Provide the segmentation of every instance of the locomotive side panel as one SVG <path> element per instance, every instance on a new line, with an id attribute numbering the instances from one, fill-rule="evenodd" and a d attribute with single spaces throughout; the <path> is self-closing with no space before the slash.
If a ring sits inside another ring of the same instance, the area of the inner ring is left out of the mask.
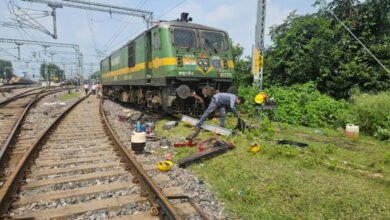
<path id="1" fill-rule="evenodd" d="M 163 22 L 146 31 L 107 58 L 101 64 L 103 87 L 104 94 L 116 100 L 135 103 L 149 108 L 160 109 L 175 114 L 189 114 L 196 115 L 201 114 L 213 94 L 217 92 L 233 92 L 237 89 L 231 85 L 234 72 L 234 68 L 232 59 L 231 42 L 226 32 L 205 26 L 177 21 Z M 197 94 L 193 97 L 191 93 Z"/>

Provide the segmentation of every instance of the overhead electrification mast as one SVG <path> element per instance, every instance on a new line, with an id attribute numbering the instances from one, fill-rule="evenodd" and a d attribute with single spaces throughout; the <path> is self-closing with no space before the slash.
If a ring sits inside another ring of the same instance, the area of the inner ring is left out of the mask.
<path id="1" fill-rule="evenodd" d="M 54 39 L 57 39 L 56 9 L 61 8 L 68 7 L 82 9 L 95 11 L 106 12 L 112 14 L 118 14 L 143 18 L 146 23 L 148 29 L 153 19 L 153 12 L 149 11 L 131 8 L 106 4 L 87 1 L 81 0 L 61 0 L 57 1 L 53 0 L 22 0 L 25 1 L 39 3 L 47 4 L 48 6 L 52 8 L 53 24 L 53 34 L 49 33 Z M 19 23 L 24 22 L 28 25 L 32 22 L 24 20 L 23 21 L 19 21 Z M 44 32 L 47 33 L 49 31 Z"/>
<path id="2" fill-rule="evenodd" d="M 14 39 L 0 38 L 0 43 L 13 43 L 17 45 L 18 47 L 18 60 L 22 59 L 21 58 L 20 53 L 20 46 L 23 45 L 27 44 L 32 45 L 38 45 L 42 46 L 45 50 L 45 53 L 48 47 L 55 47 L 70 48 L 75 50 L 76 62 L 77 70 L 78 74 L 84 75 L 83 74 L 83 67 L 82 62 L 83 64 L 82 57 L 82 53 L 80 52 L 79 45 L 75 44 L 67 44 L 61 43 L 47 42 L 28 40 Z"/>
<path id="3" fill-rule="evenodd" d="M 266 0 L 258 0 L 257 13 L 257 20 L 255 34 L 255 44 L 253 48 L 252 72 L 252 73 L 254 77 L 254 85 L 258 87 L 261 91 L 262 90 L 263 78 L 263 72 L 264 54 L 263 56 L 264 48 L 265 28 L 266 6 Z"/>

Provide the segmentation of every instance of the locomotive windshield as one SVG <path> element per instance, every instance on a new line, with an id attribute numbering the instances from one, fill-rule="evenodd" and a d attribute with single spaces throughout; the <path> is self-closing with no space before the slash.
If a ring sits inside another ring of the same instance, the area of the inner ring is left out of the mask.
<path id="1" fill-rule="evenodd" d="M 196 35 L 194 30 L 185 29 L 175 28 L 174 31 L 174 45 L 177 47 L 187 48 L 191 48 L 192 49 L 197 48 L 197 40 Z"/>
<path id="2" fill-rule="evenodd" d="M 225 45 L 224 36 L 222 33 L 212 32 L 205 32 L 203 33 L 204 43 L 204 47 L 207 49 L 216 50 L 220 51 L 221 50 L 225 50 L 226 46 Z"/>

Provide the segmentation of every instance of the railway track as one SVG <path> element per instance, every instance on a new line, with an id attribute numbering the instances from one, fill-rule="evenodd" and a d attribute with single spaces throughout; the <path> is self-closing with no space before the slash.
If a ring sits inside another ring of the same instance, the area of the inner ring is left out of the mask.
<path id="1" fill-rule="evenodd" d="M 0 92 L 9 92 L 13 90 L 27 88 L 35 86 L 33 85 L 16 85 L 12 86 L 0 86 Z"/>
<path id="2" fill-rule="evenodd" d="M 21 219 L 31 218 L 40 219 L 54 219 L 58 218 L 75 219 L 96 219 L 112 217 L 116 219 L 157 219 L 157 216 L 164 219 L 183 219 L 183 217 L 153 180 L 146 173 L 141 166 L 127 149 L 119 140 L 112 129 L 99 101 L 95 98 L 90 97 L 80 100 L 67 109 L 32 145 L 23 149 L 23 156 L 17 159 L 12 172 L 7 178 L 0 191 L 0 214 L 6 214 L 2 217 Z M 175 199 L 185 199 L 185 197 L 176 196 Z"/>
<path id="3" fill-rule="evenodd" d="M 0 107 L 1 107 L 12 101 L 27 97 L 31 96 L 32 95 L 36 95 L 40 93 L 42 91 L 46 90 L 46 88 L 38 87 L 40 88 L 35 88 L 25 91 L 22 92 L 10 97 L 5 99 L 1 101 L 0 102 Z"/>
<path id="4" fill-rule="evenodd" d="M 0 166 L 2 171 L 0 174 L 0 187 L 1 187 L 7 175 L 12 169 L 14 161 L 8 161 L 10 156 L 11 151 L 14 146 L 23 147 L 30 144 L 34 141 L 34 135 L 32 135 L 17 137 L 20 133 L 23 128 L 24 119 L 26 118 L 28 113 L 33 105 L 42 98 L 48 95 L 56 93 L 62 91 L 62 89 L 56 89 L 52 90 L 42 90 L 19 99 L 17 99 L 5 105 L 0 108 L 0 115 L 2 116 L 0 119 L 1 130 L 0 133 Z M 16 149 L 15 150 L 13 159 L 17 158 L 18 153 L 20 157 L 21 152 Z M 6 169 L 8 165 L 10 169 Z"/>
<path id="5" fill-rule="evenodd" d="M 46 91 L 44 88 L 41 89 L 27 92 L 20 96 L 11 99 L 11 98 L 1 103 L 0 104 L 0 123 L 1 127 L 0 136 L 0 145 L 2 148 L 6 147 L 6 145 L 10 143 L 11 139 L 9 138 L 16 130 L 18 125 L 20 124 L 30 107 L 33 103 L 46 95 L 59 91 L 58 89 L 54 90 L 50 90 Z M 1 158 L 1 152 L 0 154 L 0 160 Z"/>

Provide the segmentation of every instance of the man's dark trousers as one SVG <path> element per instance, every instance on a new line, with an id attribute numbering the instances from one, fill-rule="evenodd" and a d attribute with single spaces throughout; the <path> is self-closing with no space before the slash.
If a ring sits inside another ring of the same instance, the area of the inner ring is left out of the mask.
<path id="1" fill-rule="evenodd" d="M 201 117 L 199 123 L 198 121 L 197 126 L 201 127 L 205 121 L 208 116 L 217 109 L 218 109 L 220 116 L 220 126 L 223 127 L 224 127 L 225 117 L 225 106 L 221 105 L 219 105 L 215 97 L 213 96 L 208 107 Z"/>

